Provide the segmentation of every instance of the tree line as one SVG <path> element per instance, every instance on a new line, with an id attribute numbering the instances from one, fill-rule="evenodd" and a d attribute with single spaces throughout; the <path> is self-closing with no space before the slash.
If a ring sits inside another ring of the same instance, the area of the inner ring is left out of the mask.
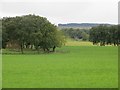
<path id="1" fill-rule="evenodd" d="M 73 39 L 78 40 L 88 41 L 89 39 L 89 30 L 87 29 L 80 29 L 68 28 L 64 28 L 60 30 L 64 33 L 65 37 L 66 36 Z"/>
<path id="2" fill-rule="evenodd" d="M 99 25 L 101 26 L 94 27 L 90 29 L 90 35 L 89 39 L 92 43 L 93 41 L 93 44 L 100 44 L 100 46 L 111 45 L 113 44 L 115 46 L 119 46 L 120 44 L 120 32 L 119 28 L 120 26 L 118 25 L 113 25 L 109 26 L 105 25 Z"/>
<path id="3" fill-rule="evenodd" d="M 108 25 L 100 24 L 102 25 L 92 27 L 91 29 L 81 29 L 69 28 L 65 28 L 61 29 L 65 35 L 66 36 L 76 40 L 89 41 L 93 42 L 93 45 L 97 45 L 95 44 L 99 45 L 100 43 L 100 46 L 110 45 L 119 46 L 120 44 L 120 29 L 119 31 L 120 25 Z"/>
<path id="4" fill-rule="evenodd" d="M 8 17 L 6 17 L 2 18 L 2 48 L 6 48 L 8 45 L 13 46 L 18 49 L 19 48 L 23 54 L 24 48 L 29 48 L 30 45 L 32 50 L 33 48 L 39 52 L 39 50 L 44 50 L 42 51 L 48 52 L 52 51 L 54 52 L 56 47 L 58 47 L 62 46 L 65 42 L 65 38 L 61 31 L 58 30 L 57 26 L 56 26 L 47 20 L 47 18 L 38 16 L 36 15 L 23 15 L 25 16 Z"/>
<path id="5" fill-rule="evenodd" d="M 2 47 L 2 20 L 0 18 L 0 50 Z"/>
<path id="6" fill-rule="evenodd" d="M 94 46 L 95 44 L 99 44 L 102 46 L 115 44 L 113 45 L 120 45 L 120 30 L 118 29 L 120 26 L 118 25 L 113 25 L 109 26 L 105 25 L 101 25 L 99 26 L 93 27 L 89 30 L 83 29 L 65 28 L 60 30 L 57 29 L 59 28 L 47 20 L 47 18 L 35 15 L 31 15 L 31 14 L 29 15 L 20 16 L 12 17 L 2 17 L 4 18 L 0 19 L 0 22 L 2 22 L 2 25 L 0 25 L 0 41 L 2 41 L 2 48 L 11 47 L 13 48 L 11 49 L 17 49 L 21 50 L 22 53 L 24 53 L 24 49 L 33 49 L 39 52 L 39 50 L 43 50 L 44 52 L 48 52 L 55 51 L 56 47 L 60 47 L 65 44 L 66 40 L 65 41 L 65 36 L 67 36 L 76 40 L 80 39 L 81 40 L 85 41 L 89 41 L 93 42 Z M 0 45 L 1 47 L 1 42 Z"/>

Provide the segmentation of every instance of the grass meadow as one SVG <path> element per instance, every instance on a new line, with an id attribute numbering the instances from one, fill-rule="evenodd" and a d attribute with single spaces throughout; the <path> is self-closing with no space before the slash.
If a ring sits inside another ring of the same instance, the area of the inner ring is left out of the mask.
<path id="1" fill-rule="evenodd" d="M 4 54 L 2 57 L 3 67 L 3 88 L 117 88 L 118 86 L 118 47 L 108 46 L 103 47 L 95 46 L 65 46 L 57 49 L 56 53 L 45 54 L 27 55 L 22 55 L 16 54 L 8 55 Z"/>
<path id="2" fill-rule="evenodd" d="M 93 46 L 92 42 L 87 41 L 83 41 L 77 40 L 79 41 L 75 40 L 72 39 L 68 38 L 67 38 L 66 45 L 67 46 Z"/>

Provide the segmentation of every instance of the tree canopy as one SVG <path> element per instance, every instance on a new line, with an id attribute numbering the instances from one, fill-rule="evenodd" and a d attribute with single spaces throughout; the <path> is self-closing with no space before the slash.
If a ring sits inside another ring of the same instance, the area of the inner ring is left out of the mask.
<path id="1" fill-rule="evenodd" d="M 68 28 L 64 28 L 60 30 L 63 31 L 63 32 L 66 36 L 76 40 L 80 39 L 84 41 L 88 41 L 89 39 L 89 30 L 87 29 L 80 29 Z"/>
<path id="2" fill-rule="evenodd" d="M 90 38 L 89 38 L 91 42 L 92 40 L 93 44 L 98 44 L 99 42 L 101 46 L 103 46 L 107 44 L 108 45 L 109 43 L 109 45 L 113 44 L 118 46 L 119 44 L 120 46 L 120 30 L 117 28 L 120 26 L 116 25 L 109 26 L 103 25 L 99 25 L 101 26 L 93 27 L 90 31 Z"/>
<path id="3" fill-rule="evenodd" d="M 56 49 L 54 48 L 62 46 L 65 42 L 65 38 L 63 34 L 61 34 L 61 33 L 54 24 L 51 24 L 47 19 L 47 18 L 42 17 L 34 15 L 24 15 L 26 16 L 9 17 L 4 17 L 2 20 L 2 30 L 3 30 L 2 32 L 3 36 L 2 43 L 3 48 L 5 48 L 8 42 L 12 45 L 15 44 L 17 44 L 19 48 L 20 48 L 22 53 L 23 53 L 23 48 L 28 48 L 29 45 L 33 46 L 36 50 L 43 49 L 44 51 L 48 51 L 49 52 L 51 48 Z"/>

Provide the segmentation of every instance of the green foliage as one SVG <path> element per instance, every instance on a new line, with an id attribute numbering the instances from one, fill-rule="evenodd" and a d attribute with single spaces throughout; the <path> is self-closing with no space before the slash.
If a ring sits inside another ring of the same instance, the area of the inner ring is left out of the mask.
<path id="1" fill-rule="evenodd" d="M 4 34 L 3 41 L 4 46 L 3 44 L 4 48 L 5 47 L 7 42 L 11 43 L 12 44 L 18 44 L 19 46 L 20 49 L 21 47 L 21 51 L 23 54 L 23 48 L 28 48 L 29 45 L 30 47 L 30 45 L 35 47 L 37 51 L 38 50 L 40 49 L 40 48 L 44 50 L 45 51 L 50 51 L 51 48 L 55 47 L 55 48 L 62 45 L 64 42 L 64 40 L 63 35 L 59 35 L 58 33 L 60 32 L 57 30 L 57 27 L 49 22 L 46 18 L 34 15 L 24 15 L 26 16 L 14 17 L 6 17 L 2 19 L 3 23 L 3 36 Z"/>
<path id="2" fill-rule="evenodd" d="M 90 38 L 89 38 L 91 42 L 92 40 L 93 44 L 98 44 L 99 42 L 101 46 L 103 46 L 107 44 L 107 45 L 110 44 L 111 45 L 112 44 L 116 45 L 120 45 L 120 43 L 119 34 L 120 30 L 119 30 L 117 25 L 108 26 L 104 25 L 99 25 L 101 26 L 93 27 L 90 31 Z"/>
<path id="3" fill-rule="evenodd" d="M 2 20 L 0 18 L 0 50 L 2 47 Z"/>
<path id="4" fill-rule="evenodd" d="M 69 37 L 73 39 L 77 39 L 75 40 L 82 39 L 84 41 L 88 41 L 89 39 L 89 30 L 84 29 L 80 29 L 68 28 L 64 28 L 66 29 L 61 29 L 61 32 L 62 30 L 64 34 Z"/>

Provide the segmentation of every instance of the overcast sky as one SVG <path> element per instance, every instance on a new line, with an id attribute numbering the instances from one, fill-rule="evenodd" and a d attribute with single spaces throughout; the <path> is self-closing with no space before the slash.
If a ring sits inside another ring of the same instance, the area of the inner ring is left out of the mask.
<path id="1" fill-rule="evenodd" d="M 106 23 L 117 24 L 118 22 L 118 1 L 120 0 L 40 0 L 42 1 L 34 0 L 14 0 L 3 0 L 5 1 L 0 1 L 0 7 L 1 5 L 0 12 L 0 17 L 11 16 L 17 16 L 29 14 L 34 14 L 39 15 L 45 17 L 54 24 L 63 23 Z"/>

